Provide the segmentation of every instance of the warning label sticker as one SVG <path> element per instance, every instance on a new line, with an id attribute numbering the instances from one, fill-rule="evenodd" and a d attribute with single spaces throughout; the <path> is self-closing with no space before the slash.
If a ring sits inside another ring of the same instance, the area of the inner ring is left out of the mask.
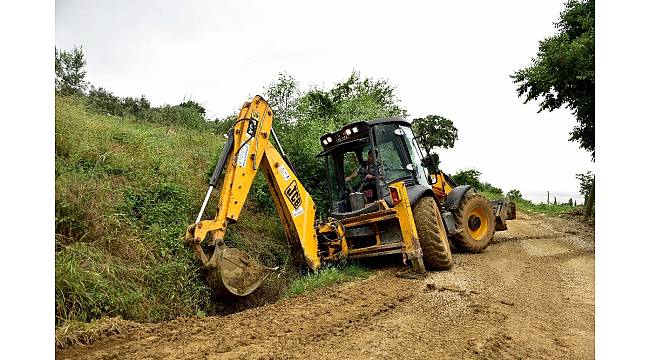
<path id="1" fill-rule="evenodd" d="M 294 217 L 301 215 L 304 211 L 303 207 L 300 207 L 292 211 L 293 218 Z"/>
<path id="2" fill-rule="evenodd" d="M 290 179 L 290 175 L 284 166 L 279 166 L 279 168 L 278 169 L 281 175 L 284 179 L 286 181 L 288 181 Z"/>
<path id="3" fill-rule="evenodd" d="M 247 142 L 240 150 L 238 155 L 237 162 L 238 166 L 243 167 L 246 165 L 246 161 L 248 157 L 248 154 L 250 145 Z"/>

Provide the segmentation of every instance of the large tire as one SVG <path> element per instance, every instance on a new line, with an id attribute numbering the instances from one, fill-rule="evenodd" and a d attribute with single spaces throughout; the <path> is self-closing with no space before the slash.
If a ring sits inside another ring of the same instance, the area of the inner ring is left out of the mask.
<path id="1" fill-rule="evenodd" d="M 451 236 L 451 240 L 454 246 L 460 251 L 478 253 L 487 248 L 494 236 L 496 221 L 490 202 L 483 196 L 474 192 L 469 192 L 465 194 L 458 207 L 453 213 L 457 229 L 461 231 Z"/>
<path id="2" fill-rule="evenodd" d="M 435 200 L 431 197 L 425 196 L 418 200 L 412 209 L 416 228 L 423 254 L 423 260 L 427 270 L 446 270 L 453 267 L 453 261 L 449 243 L 441 215 Z"/>

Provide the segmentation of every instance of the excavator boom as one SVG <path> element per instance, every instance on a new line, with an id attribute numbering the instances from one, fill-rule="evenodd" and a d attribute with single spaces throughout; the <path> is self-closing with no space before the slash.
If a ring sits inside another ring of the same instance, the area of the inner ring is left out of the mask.
<path id="1" fill-rule="evenodd" d="M 237 119 L 230 131 L 222 153 L 209 184 L 209 188 L 195 223 L 189 226 L 185 235 L 185 242 L 193 248 L 196 258 L 200 261 L 209 285 L 219 293 L 244 296 L 255 290 L 268 275 L 278 268 L 270 268 L 260 264 L 243 251 L 225 246 L 224 237 L 228 225 L 237 222 L 257 171 L 261 168 L 268 182 L 271 194 L 288 238 L 294 260 L 305 263 L 312 269 L 316 269 L 320 264 L 317 249 L 316 231 L 314 225 L 316 207 L 312 198 L 300 182 L 285 156 L 276 150 L 270 142 L 270 136 L 276 137 L 272 129 L 273 112 L 267 102 L 258 95 L 250 102 L 246 102 L 241 109 Z M 219 189 L 218 211 L 213 219 L 201 220 L 214 189 L 218 187 L 219 180 L 224 170 L 223 181 Z"/>

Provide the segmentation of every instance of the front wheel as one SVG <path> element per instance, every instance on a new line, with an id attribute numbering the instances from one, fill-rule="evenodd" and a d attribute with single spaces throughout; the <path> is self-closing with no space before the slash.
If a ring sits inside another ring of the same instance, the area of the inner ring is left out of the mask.
<path id="1" fill-rule="evenodd" d="M 462 251 L 478 253 L 484 250 L 490 243 L 494 235 L 496 222 L 492 207 L 487 199 L 481 195 L 473 192 L 469 192 L 465 194 L 458 207 L 453 213 L 457 228 L 459 232 L 451 236 L 451 240 L 455 247 Z"/>
<path id="2" fill-rule="evenodd" d="M 423 197 L 412 207 L 415 224 L 423 254 L 423 259 L 425 266 L 428 270 L 446 270 L 453 268 L 453 261 L 449 243 L 441 215 L 435 200 L 431 197 Z"/>

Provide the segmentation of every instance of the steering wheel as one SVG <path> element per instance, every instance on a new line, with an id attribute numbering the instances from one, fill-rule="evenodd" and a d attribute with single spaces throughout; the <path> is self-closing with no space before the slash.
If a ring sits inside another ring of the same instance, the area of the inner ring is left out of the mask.
<path id="1" fill-rule="evenodd" d="M 372 181 L 377 179 L 377 177 L 373 175 L 373 179 L 369 180 L 366 180 L 366 176 L 364 176 L 358 189 L 357 192 L 361 192 L 361 191 L 365 185 L 370 184 Z"/>

